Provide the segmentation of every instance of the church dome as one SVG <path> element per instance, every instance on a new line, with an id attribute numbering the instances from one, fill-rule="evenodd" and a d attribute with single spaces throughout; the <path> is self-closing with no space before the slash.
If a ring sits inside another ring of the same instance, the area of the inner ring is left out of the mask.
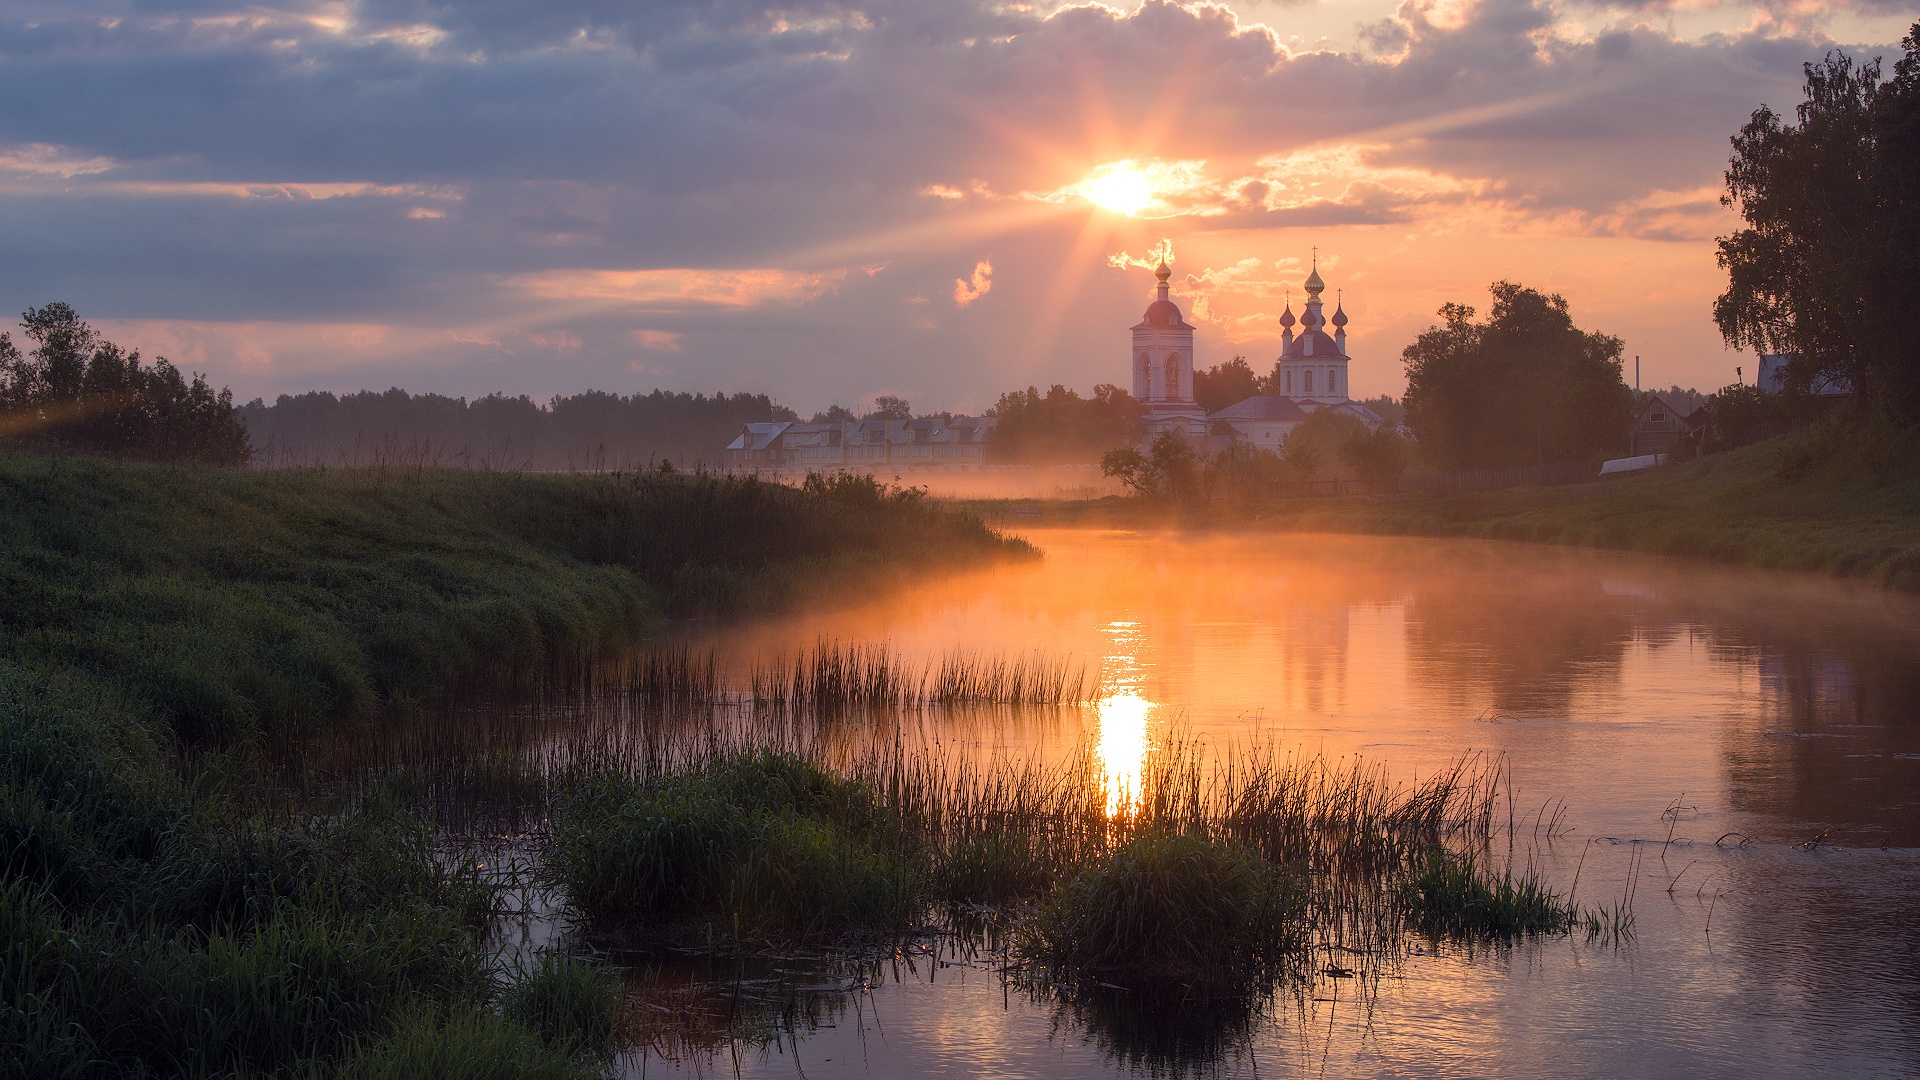
<path id="1" fill-rule="evenodd" d="M 1170 269 L 1163 261 L 1156 269 L 1155 274 L 1158 281 L 1158 298 L 1148 305 L 1142 320 L 1134 329 L 1148 329 L 1165 328 L 1191 330 L 1195 328 L 1185 322 L 1179 308 L 1168 297 Z"/>
<path id="2" fill-rule="evenodd" d="M 1316 263 L 1305 283 L 1305 288 L 1310 295 L 1316 297 L 1325 289 L 1325 283 L 1317 272 L 1317 258 Z"/>
<path id="3" fill-rule="evenodd" d="M 1337 303 L 1335 312 L 1331 319 L 1332 326 L 1343 327 L 1348 324 L 1348 317 L 1344 314 L 1343 305 Z"/>
<path id="4" fill-rule="evenodd" d="M 1159 299 L 1152 302 L 1147 308 L 1144 315 L 1144 325 L 1152 327 L 1164 327 L 1181 328 L 1186 326 L 1179 307 L 1169 299 Z"/>
<path id="5" fill-rule="evenodd" d="M 1292 312 L 1289 301 L 1278 323 L 1283 327 L 1290 328 L 1297 324 L 1296 318 Z"/>

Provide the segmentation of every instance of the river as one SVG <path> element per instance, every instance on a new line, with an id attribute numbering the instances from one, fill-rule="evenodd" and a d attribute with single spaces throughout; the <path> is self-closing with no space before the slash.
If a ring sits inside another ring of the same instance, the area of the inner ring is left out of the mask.
<path id="1" fill-rule="evenodd" d="M 1218 753 L 1249 745 L 1382 762 L 1396 779 L 1429 775 L 1472 750 L 1506 757 L 1518 834 L 1559 812 L 1562 828 L 1527 854 L 1551 880 L 1600 902 L 1632 895 L 1636 932 L 1621 944 L 1560 937 L 1497 948 L 1419 947 L 1378 983 L 1293 1001 L 1234 1048 L 1160 1066 L 1201 1075 L 1485 1076 L 1489 1077 L 1920 1075 L 1920 601 L 1831 580 L 1737 570 L 1688 561 L 1472 541 L 1024 528 L 1045 559 L 964 572 L 752 624 L 693 633 L 733 672 L 824 639 L 885 643 L 911 657 L 1038 650 L 1098 665 L 1103 701 L 1066 724 L 959 723 L 935 736 L 975 754 L 1064 754 L 1092 744 L 1119 785 L 1156 741 L 1183 737 Z M 798 1037 L 688 1061 L 631 1060 L 633 1075 L 1086 1077 L 1130 1074 L 1135 1065 L 1098 1022 L 1009 989 L 987 967 L 927 959 L 880 974 L 854 1005 Z"/>

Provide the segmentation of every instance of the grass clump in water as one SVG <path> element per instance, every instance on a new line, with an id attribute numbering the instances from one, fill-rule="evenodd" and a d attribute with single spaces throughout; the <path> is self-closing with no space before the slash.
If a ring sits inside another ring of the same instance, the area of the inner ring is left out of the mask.
<path id="1" fill-rule="evenodd" d="M 529 968 L 523 969 L 503 997 L 501 1011 L 507 1019 L 538 1033 L 551 1047 L 571 1053 L 580 1053 L 607 1060 L 617 1051 L 623 1012 L 623 986 L 619 975 L 609 968 L 572 958 L 562 953 L 546 952 Z"/>
<path id="2" fill-rule="evenodd" d="M 607 775 L 584 780 L 563 796 L 555 841 L 544 870 L 575 914 L 593 928 L 777 937 L 835 936 L 905 928 L 923 906 L 920 874 L 898 848 L 895 831 L 883 828 L 878 803 L 862 783 L 838 777 L 793 754 L 762 752 L 647 781 Z"/>
<path id="3" fill-rule="evenodd" d="M 1296 875 L 1241 844 L 1193 833 L 1147 830 L 1137 833 L 1110 853 L 1062 880 L 1047 897 L 1026 933 L 1026 953 L 1072 975 L 1136 986 L 1177 984 L 1226 990 L 1242 986 L 1296 952 L 1305 941 L 1306 892 Z"/>
<path id="4" fill-rule="evenodd" d="M 1509 939 L 1532 935 L 1568 933 L 1580 919 L 1578 909 L 1532 876 L 1515 877 L 1510 871 L 1495 875 L 1483 869 L 1472 854 L 1456 854 L 1436 850 L 1399 889 L 1399 899 L 1412 927 L 1433 937 Z"/>

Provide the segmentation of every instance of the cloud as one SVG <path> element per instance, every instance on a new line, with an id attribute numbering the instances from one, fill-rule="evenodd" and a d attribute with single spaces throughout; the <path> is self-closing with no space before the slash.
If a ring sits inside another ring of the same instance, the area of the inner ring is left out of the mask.
<path id="1" fill-rule="evenodd" d="M 640 328 L 628 332 L 641 349 L 675 352 L 681 351 L 681 334 L 672 332 L 648 328 Z"/>
<path id="2" fill-rule="evenodd" d="M 1715 273 L 1705 241 L 1728 220 L 1714 201 L 1730 135 L 1762 101 L 1784 111 L 1798 100 L 1799 65 L 1834 47 L 1803 0 L 1756 3 L 1385 0 L 1357 27 L 1331 5 L 1260 8 L 1270 26 L 1228 3 L 1010 5 L 993 0 L 552 0 L 539 4 L 382 0 L 15 0 L 0 17 L 0 295 L 20 305 L 67 297 L 113 319 L 248 327 L 271 362 L 233 370 L 261 387 L 323 369 L 338 326 L 386 326 L 384 344 L 342 351 L 384 380 L 409 373 L 474 391 L 550 378 L 561 391 L 628 376 L 636 332 L 675 333 L 677 376 L 855 397 L 892 366 L 936 396 L 957 397 L 959 380 L 1001 377 L 959 358 L 1003 357 L 1008 378 L 1113 377 L 1101 367 L 1111 324 L 1136 314 L 1141 282 L 1099 270 L 1104 253 L 1177 241 L 1204 334 L 1233 334 L 1265 317 L 1284 261 L 1315 241 L 1403 260 L 1381 307 L 1426 314 L 1459 271 L 1437 240 L 1482 253 L 1496 237 L 1522 240 L 1527 266 L 1606 269 L 1576 286 L 1602 298 L 1638 295 L 1650 265 L 1692 267 L 1687 300 L 1661 301 L 1661 319 L 1712 345 L 1701 292 Z M 1088 184 L 1121 162 L 1140 174 L 1151 193 L 1132 216 L 1092 209 Z M 924 296 L 965 307 L 999 282 L 995 318 L 923 336 Z M 1868 40 L 1899 37 L 1900 5 L 1867 0 L 1834 8 Z M 528 339 L 564 325 L 578 348 L 538 350 Z M 991 249 L 991 269 L 956 281 L 952 271 Z M 1594 261 L 1593 245 L 1635 253 Z M 1068 365 L 1053 377 L 1023 367 Z"/>
<path id="3" fill-rule="evenodd" d="M 545 299 L 606 301 L 636 308 L 661 309 L 714 308 L 749 308 L 772 304 L 797 304 L 811 301 L 835 289 L 845 277 L 845 271 L 806 273 L 771 269 L 723 270 L 675 268 L 640 270 L 577 269 L 550 271 L 507 278 L 505 285 Z"/>
<path id="4" fill-rule="evenodd" d="M 976 263 L 970 279 L 957 277 L 954 281 L 953 298 L 956 307 L 965 308 L 991 291 L 993 268 L 990 259 L 983 258 Z"/>

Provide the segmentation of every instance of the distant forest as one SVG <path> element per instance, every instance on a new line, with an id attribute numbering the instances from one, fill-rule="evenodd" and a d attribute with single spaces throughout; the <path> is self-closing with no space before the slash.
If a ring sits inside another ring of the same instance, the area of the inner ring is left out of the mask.
<path id="1" fill-rule="evenodd" d="M 337 396 L 326 391 L 279 397 L 271 406 L 258 398 L 239 409 L 255 450 L 254 463 L 266 467 L 400 464 L 491 469 L 586 470 L 642 467 L 668 460 L 681 467 L 720 464 L 725 446 L 745 423 L 796 419 L 795 414 L 763 394 L 692 394 L 661 391 L 627 396 L 595 391 L 555 397 L 543 405 L 526 396 L 491 395 L 471 400 L 432 394 L 414 395 L 398 388 Z"/>

